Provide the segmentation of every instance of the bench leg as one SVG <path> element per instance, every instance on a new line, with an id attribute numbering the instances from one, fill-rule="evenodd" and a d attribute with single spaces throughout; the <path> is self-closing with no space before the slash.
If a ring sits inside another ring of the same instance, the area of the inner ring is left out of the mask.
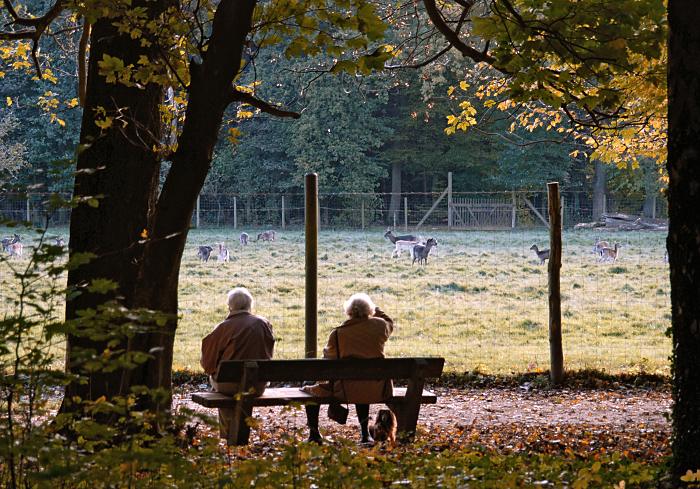
<path id="1" fill-rule="evenodd" d="M 398 439 L 403 443 L 409 443 L 414 440 L 417 424 L 420 407 L 420 403 L 413 405 L 410 403 L 389 403 L 387 405 L 395 415 L 397 420 L 397 429 Z"/>
<path id="2" fill-rule="evenodd" d="M 250 426 L 246 423 L 246 419 L 252 416 L 252 406 L 244 404 L 240 409 L 240 413 L 237 417 L 237 408 L 219 408 L 219 414 L 220 436 L 226 440 L 228 446 L 236 445 L 240 446 L 248 444 L 250 432 Z"/>

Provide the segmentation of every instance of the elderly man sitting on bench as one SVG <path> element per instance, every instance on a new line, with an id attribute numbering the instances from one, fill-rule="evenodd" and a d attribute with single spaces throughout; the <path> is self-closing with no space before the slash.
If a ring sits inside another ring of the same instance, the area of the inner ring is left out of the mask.
<path id="1" fill-rule="evenodd" d="M 218 370 L 220 363 L 227 360 L 246 360 L 271 359 L 273 355 L 274 341 L 271 323 L 265 318 L 251 313 L 255 301 L 250 292 L 245 287 L 238 287 L 228 292 L 227 301 L 229 313 L 225 320 L 217 325 L 213 331 L 202 340 L 202 346 L 201 365 L 210 378 L 211 385 L 215 391 L 225 394 L 235 395 L 238 391 L 238 385 L 234 383 L 217 383 L 213 378 Z M 232 439 L 232 426 L 235 416 L 235 410 L 231 408 L 219 408 L 220 435 L 230 444 L 235 444 L 236 440 Z M 254 386 L 256 396 L 262 395 L 266 387 L 266 383 L 262 382 Z M 244 413 L 247 417 L 252 413 Z"/>

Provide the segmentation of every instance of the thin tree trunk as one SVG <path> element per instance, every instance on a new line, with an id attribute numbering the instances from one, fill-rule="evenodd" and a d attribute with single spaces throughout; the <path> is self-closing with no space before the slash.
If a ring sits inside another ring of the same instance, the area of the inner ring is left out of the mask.
<path id="1" fill-rule="evenodd" d="M 394 215 L 400 211 L 401 202 L 402 180 L 402 168 L 400 162 L 394 161 L 392 162 L 391 179 L 391 196 L 388 217 L 388 222 L 392 223 L 394 219 Z"/>
<path id="2" fill-rule="evenodd" d="M 599 220 L 605 211 L 605 198 L 607 187 L 607 178 L 605 165 L 599 161 L 595 161 L 594 165 L 595 173 L 593 187 L 593 191 L 592 216 L 593 220 Z"/>
<path id="3" fill-rule="evenodd" d="M 667 241 L 670 269 L 672 315 L 673 371 L 673 452 L 672 471 L 674 484 L 680 486 L 679 478 L 686 470 L 700 470 L 700 246 L 700 191 L 700 92 L 700 58 L 697 54 L 700 50 L 700 10 L 694 0 L 670 0 L 668 5 L 670 33 L 668 82 L 669 92 L 668 124 L 669 230 Z"/>

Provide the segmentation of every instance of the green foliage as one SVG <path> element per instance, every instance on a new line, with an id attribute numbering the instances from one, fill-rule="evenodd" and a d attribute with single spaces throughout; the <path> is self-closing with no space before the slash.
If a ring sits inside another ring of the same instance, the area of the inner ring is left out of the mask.
<path id="1" fill-rule="evenodd" d="M 335 446 L 320 446 L 301 444 L 290 439 L 266 457 L 248 460 L 234 464 L 230 477 L 231 487 L 257 487 L 268 488 L 314 487 L 361 488 L 406 487 L 418 488 L 449 487 L 490 488 L 495 487 L 574 487 L 579 489 L 601 487 L 656 487 L 655 481 L 663 467 L 633 461 L 614 454 L 582 459 L 574 457 L 537 454 L 499 454 L 476 448 L 466 448 L 441 451 L 438 445 L 420 444 L 392 449 L 359 449 L 353 444 L 342 441 Z"/>
<path id="2" fill-rule="evenodd" d="M 79 289 L 65 290 L 64 275 L 68 268 L 76 265 L 65 260 L 65 247 L 48 244 L 46 230 L 29 228 L 17 231 L 35 236 L 30 259 L 19 267 L 2 254 L 0 262 L 3 272 L 1 284 L 10 309 L 0 321 L 0 439 L 0 486 L 8 488 L 91 487 L 186 487 L 203 486 L 222 469 L 216 440 L 203 440 L 195 446 L 188 442 L 188 422 L 209 423 L 188 412 L 172 415 L 143 407 L 160 403 L 170 394 L 159 390 L 135 387 L 109 400 L 102 397 L 92 401 L 74 398 L 64 400 L 63 408 L 72 407 L 57 414 L 56 393 L 71 381 L 85 382 L 89 373 L 125 372 L 146 361 L 147 354 L 129 348 L 129 341 L 158 323 L 158 317 L 148 311 L 128 311 L 115 304 L 105 303 L 97 310 L 82 310 L 75 321 L 64 322 L 59 308 L 63 295 L 81 293 Z M 90 340 L 106 340 L 107 348 L 101 351 L 86 347 L 75 357 L 80 366 L 69 375 L 60 367 L 59 347 L 68 333 Z M 97 280 L 86 286 L 91 293 L 107 293 L 113 289 L 113 284 Z"/>

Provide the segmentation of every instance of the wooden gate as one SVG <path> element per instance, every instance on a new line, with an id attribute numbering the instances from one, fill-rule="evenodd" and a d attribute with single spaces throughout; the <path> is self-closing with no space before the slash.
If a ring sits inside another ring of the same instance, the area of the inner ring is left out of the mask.
<path id="1" fill-rule="evenodd" d="M 453 197 L 452 204 L 454 219 L 453 226 L 459 228 L 468 228 L 487 229 L 510 228 L 514 226 L 515 222 L 515 205 L 510 195 L 496 196 L 477 195 L 468 197 Z"/>

